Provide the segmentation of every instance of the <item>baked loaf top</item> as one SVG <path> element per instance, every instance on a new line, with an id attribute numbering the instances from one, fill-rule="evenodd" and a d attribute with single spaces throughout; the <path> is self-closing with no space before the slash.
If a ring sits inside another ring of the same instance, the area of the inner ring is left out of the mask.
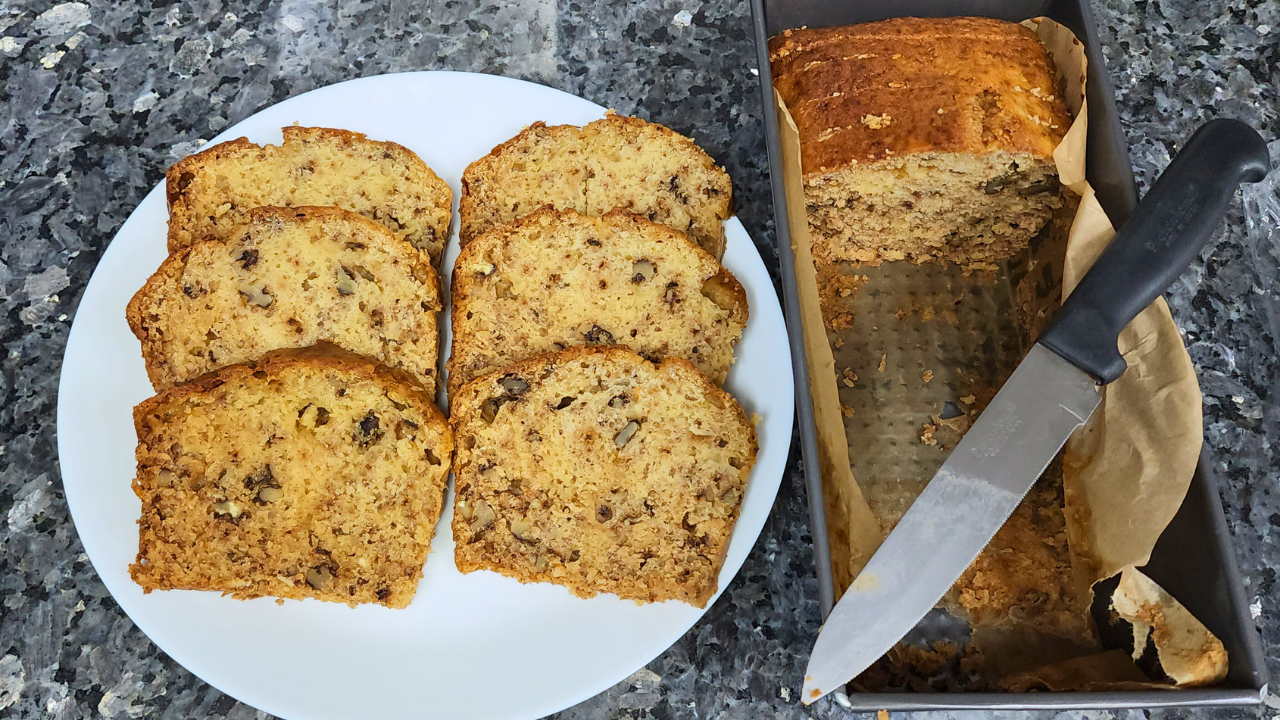
<path id="1" fill-rule="evenodd" d="M 788 30 L 768 41 L 775 86 L 795 120 L 801 141 L 802 164 L 805 176 L 822 174 L 853 164 L 879 160 L 895 155 L 930 152 L 982 153 L 994 150 L 1018 151 L 1049 159 L 1071 124 L 1046 51 L 1033 31 L 1018 24 L 986 18 L 964 17 L 939 19 L 901 18 L 850 26 Z"/>
<path id="2" fill-rule="evenodd" d="M 200 241 L 169 257 L 128 304 L 127 320 L 142 344 L 148 375 L 159 390 L 226 365 L 255 360 L 269 350 L 308 346 L 324 340 L 406 371 L 431 395 L 435 393 L 438 352 L 437 313 L 441 308 L 438 279 L 426 253 L 415 249 L 381 225 L 360 215 L 335 208 L 304 207 L 294 208 L 262 207 L 247 211 L 244 224 L 228 232 L 225 241 Z"/>
<path id="3" fill-rule="evenodd" d="M 464 246 L 494 226 L 508 223 L 545 205 L 597 216 L 622 208 L 687 233 L 718 260 L 724 254 L 723 222 L 731 213 L 731 183 L 727 174 L 694 141 L 661 125 L 612 113 L 581 128 L 570 125 L 548 126 L 538 121 L 469 166 L 463 174 L 460 204 L 460 242 Z"/>
<path id="4" fill-rule="evenodd" d="M 170 213 L 168 242 L 170 253 L 207 238 L 225 239 L 251 208 L 261 206 L 336 206 L 372 218 L 428 254 L 438 266 L 450 230 L 452 194 L 450 189 L 415 153 L 393 142 L 368 140 L 363 134 L 343 130 L 292 126 L 283 128 L 284 144 L 260 146 L 242 138 L 216 145 L 175 163 L 166 173 L 166 190 Z"/>
<path id="5" fill-rule="evenodd" d="M 486 568 L 526 582 L 555 582 L 583 598 L 604 592 L 641 601 L 681 600 L 702 608 L 713 594 L 757 450 L 756 432 L 737 403 L 682 358 L 668 358 L 656 365 L 621 347 L 578 347 L 524 361 L 469 382 L 454 400 L 452 419 L 459 449 L 454 466 L 456 494 L 453 526 L 456 565 L 463 573 Z"/>
<path id="6" fill-rule="evenodd" d="M 406 607 L 415 593 L 442 507 L 453 444 L 451 430 L 429 396 L 403 375 L 335 347 L 322 346 L 273 352 L 254 365 L 234 365 L 158 394 L 135 407 L 138 471 L 132 487 L 142 502 L 137 562 L 130 567 L 131 576 L 146 591 L 161 589 L 216 590 L 241 598 L 272 596 Z"/>
<path id="7" fill-rule="evenodd" d="M 731 274 L 683 233 L 619 210 L 598 218 L 548 207 L 484 234 L 465 247 L 455 263 L 452 287 L 452 352 L 448 362 L 450 395 L 469 379 L 519 360 L 576 345 L 624 345 L 651 359 L 674 355 L 689 360 L 718 384 L 725 380 L 748 314 L 745 290 Z"/>

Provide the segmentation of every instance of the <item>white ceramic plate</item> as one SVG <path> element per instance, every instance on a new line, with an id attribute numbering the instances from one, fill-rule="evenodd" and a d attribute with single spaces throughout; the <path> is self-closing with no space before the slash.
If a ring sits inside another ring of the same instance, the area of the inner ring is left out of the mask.
<path id="1" fill-rule="evenodd" d="M 138 344 L 124 321 L 127 301 L 165 257 L 166 210 L 163 185 L 153 190 L 125 223 L 99 263 L 79 305 L 64 358 L 58 402 L 58 446 L 67 500 L 84 546 L 103 582 L 130 617 L 160 648 L 205 681 L 254 707 L 285 718 L 535 718 L 569 707 L 617 683 L 666 649 L 695 623 L 705 611 L 677 602 L 643 605 L 606 595 L 583 601 L 552 584 L 523 584 L 487 571 L 461 575 L 454 566 L 449 510 L 441 520 L 417 595 L 409 608 L 357 607 L 314 601 L 235 600 L 210 592 L 174 591 L 143 594 L 126 572 L 136 555 L 140 504 L 129 487 L 135 471 L 132 406 L 151 395 Z M 403 144 L 417 153 L 454 189 L 455 206 L 464 167 L 533 121 L 582 124 L 603 116 L 603 107 L 540 85 L 483 74 L 426 72 L 369 77 L 320 89 L 276 105 L 225 131 L 215 142 L 246 136 L 257 142 L 280 142 L 280 127 L 294 123 L 344 128 Z M 746 287 L 751 313 L 727 386 L 749 413 L 760 413 L 760 450 L 719 582 L 721 590 L 729 584 L 753 545 L 773 504 L 788 454 L 793 418 L 792 370 L 782 314 L 768 272 L 737 218 L 728 222 L 725 264 Z M 457 252 L 456 232 L 446 253 L 446 280 Z"/>

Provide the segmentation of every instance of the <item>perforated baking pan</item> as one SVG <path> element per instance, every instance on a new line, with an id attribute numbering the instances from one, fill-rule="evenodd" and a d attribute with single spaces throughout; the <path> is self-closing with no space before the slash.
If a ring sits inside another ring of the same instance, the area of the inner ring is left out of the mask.
<path id="1" fill-rule="evenodd" d="M 1088 112 L 1087 177 L 1115 227 L 1124 224 L 1138 200 L 1124 133 L 1118 118 L 1111 81 L 1105 69 L 1093 16 L 1086 0 L 751 0 L 773 194 L 777 245 L 796 386 L 797 423 L 807 488 L 821 611 L 824 619 L 835 603 L 812 406 L 783 179 L 778 120 L 774 111 L 767 39 L 789 28 L 835 26 L 907 16 L 923 17 L 986 16 L 1015 22 L 1044 15 L 1070 28 L 1084 44 L 1089 61 L 1087 83 Z M 1259 637 L 1251 618 L 1230 541 L 1209 453 L 1202 454 L 1184 503 L 1157 543 L 1145 572 L 1178 599 L 1223 642 L 1229 654 L 1229 671 L 1223 684 L 1207 689 L 1109 692 L 1019 693 L 850 693 L 847 701 L 852 710 L 1051 709 L 1102 709 L 1187 706 L 1251 706 L 1262 702 L 1268 680 Z"/>

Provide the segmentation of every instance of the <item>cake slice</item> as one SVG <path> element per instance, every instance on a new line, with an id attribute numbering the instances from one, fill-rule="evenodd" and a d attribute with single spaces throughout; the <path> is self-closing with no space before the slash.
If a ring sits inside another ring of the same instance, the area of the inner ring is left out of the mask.
<path id="1" fill-rule="evenodd" d="M 216 145 L 178 162 L 166 173 L 166 190 L 170 213 L 168 242 L 170 253 L 207 238 L 225 239 L 252 208 L 262 206 L 335 206 L 362 214 L 386 226 L 415 247 L 427 251 L 437 267 L 450 231 L 452 193 L 448 186 L 411 150 L 392 142 L 370 140 L 362 134 L 336 129 L 291 126 L 283 128 L 283 145 L 258 146 L 243 138 Z"/>
<path id="2" fill-rule="evenodd" d="M 214 590 L 243 599 L 265 596 L 406 607 L 413 598 L 442 508 L 453 443 L 450 428 L 428 395 L 401 374 L 329 345 L 273 352 L 254 365 L 235 365 L 172 388 L 135 407 L 138 471 L 132 487 L 142 503 L 137 560 L 129 572 L 144 591 L 172 589 Z"/>
<path id="3" fill-rule="evenodd" d="M 668 358 L 656 365 L 623 348 L 578 347 L 520 362 L 467 383 L 454 400 L 451 419 L 459 447 L 454 466 L 456 494 L 452 527 L 456 544 L 455 561 L 460 571 L 492 570 L 525 582 L 554 582 L 585 598 L 603 592 L 641 601 L 679 600 L 703 608 L 713 594 L 758 448 L 754 428 L 736 402 L 682 358 Z"/>
<path id="4" fill-rule="evenodd" d="M 814 259 L 822 263 L 903 259 L 986 264 L 1010 257 L 1025 248 L 1063 202 L 1053 153 L 1071 123 L 1048 53 L 1034 32 L 1018 24 L 986 18 L 901 18 L 851 26 L 788 30 L 768 42 L 775 86 L 796 122 Z"/>
<path id="5" fill-rule="evenodd" d="M 158 390 L 225 366 L 257 359 L 269 350 L 307 346 L 324 340 L 406 372 L 431 395 L 435 393 L 438 351 L 437 313 L 441 308 L 437 276 L 426 255 L 396 237 L 390 230 L 360 215 L 335 208 L 302 207 L 296 208 L 263 207 L 250 210 L 224 240 L 200 241 L 170 256 L 127 305 L 127 320 L 141 344 L 148 375 Z"/>
<path id="6" fill-rule="evenodd" d="M 652 360 L 671 355 L 689 360 L 717 384 L 724 383 L 748 315 L 745 290 L 729 272 L 685 235 L 666 226 L 617 210 L 598 218 L 548 207 L 482 235 L 463 249 L 455 264 L 452 288 L 452 351 L 448 362 L 450 395 L 472 378 L 520 360 L 572 346 L 591 344 L 621 344 Z"/>
<path id="7" fill-rule="evenodd" d="M 717 259 L 722 258 L 725 240 L 722 223 L 731 213 L 731 180 L 721 167 L 690 139 L 663 126 L 612 113 L 581 128 L 570 125 L 548 126 L 538 121 L 466 168 L 460 204 L 460 242 L 464 246 L 494 226 L 508 223 L 545 205 L 597 216 L 622 208 L 686 233 Z"/>

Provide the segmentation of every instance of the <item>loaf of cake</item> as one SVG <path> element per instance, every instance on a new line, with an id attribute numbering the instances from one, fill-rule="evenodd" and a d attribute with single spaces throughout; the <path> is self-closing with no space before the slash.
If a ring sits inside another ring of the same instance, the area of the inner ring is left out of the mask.
<path id="1" fill-rule="evenodd" d="M 596 216 L 622 208 L 686 233 L 718 260 L 722 257 L 725 243 L 722 222 L 731 214 L 731 184 L 728 175 L 690 139 L 660 125 L 611 113 L 581 128 L 570 125 L 548 126 L 538 121 L 469 166 L 463 174 L 460 204 L 460 242 L 464 246 L 487 230 L 526 215 L 546 205 Z"/>
<path id="2" fill-rule="evenodd" d="M 745 291 L 730 273 L 683 233 L 622 211 L 612 211 L 599 218 L 546 207 L 513 223 L 493 229 L 466 246 L 455 263 L 452 287 L 452 350 L 448 363 L 450 395 L 472 378 L 520 360 L 577 345 L 623 345 L 652 360 L 671 355 L 687 359 L 718 384 L 724 383 L 748 315 Z"/>
<path id="3" fill-rule="evenodd" d="M 606 592 L 640 601 L 679 600 L 703 608 L 713 594 L 757 450 L 755 430 L 733 398 L 713 384 L 685 359 L 669 357 L 656 365 L 623 348 L 578 347 L 520 362 L 465 384 L 453 402 L 451 420 L 459 446 L 454 466 L 456 491 L 453 524 L 456 565 L 461 572 L 490 569 L 525 582 L 556 582 L 583 598 Z"/>
<path id="4" fill-rule="evenodd" d="M 1025 248 L 1063 201 L 1052 154 L 1071 123 L 1047 51 L 1032 31 L 1020 25 L 986 18 L 898 19 L 852 26 L 789 30 L 769 40 L 774 85 L 789 109 L 799 132 L 803 180 L 814 259 L 819 262 L 895 260 L 902 259 L 982 264 L 1006 258 Z"/>
<path id="5" fill-rule="evenodd" d="M 141 343 L 148 376 L 159 390 L 224 366 L 255 360 L 271 349 L 309 346 L 323 340 L 405 371 L 432 396 L 435 392 L 438 354 L 437 312 L 441 309 L 438 278 L 426 254 L 396 237 L 390 230 L 360 215 L 336 208 L 306 207 L 293 208 L 263 207 L 246 211 L 242 224 L 228 231 L 224 240 L 203 240 L 170 255 L 127 306 L 127 320 Z"/>
<path id="6" fill-rule="evenodd" d="M 234 365 L 163 392 L 135 407 L 138 471 L 132 487 L 142 503 L 137 561 L 129 570 L 144 591 L 171 589 L 214 590 L 242 599 L 265 596 L 406 607 L 414 596 L 442 508 L 453 444 L 450 428 L 429 397 L 407 377 L 330 345 L 273 352 L 254 365 Z"/>
<path id="7" fill-rule="evenodd" d="M 204 239 L 225 239 L 252 208 L 262 206 L 335 206 L 362 214 L 387 227 L 415 247 L 426 251 L 437 266 L 450 231 L 452 191 L 415 153 L 395 143 L 370 140 L 361 134 L 343 130 L 292 126 L 283 128 L 284 144 L 260 146 L 242 138 L 213 146 L 174 164 L 166 174 L 166 190 L 170 213 L 168 244 L 171 253 Z"/>

